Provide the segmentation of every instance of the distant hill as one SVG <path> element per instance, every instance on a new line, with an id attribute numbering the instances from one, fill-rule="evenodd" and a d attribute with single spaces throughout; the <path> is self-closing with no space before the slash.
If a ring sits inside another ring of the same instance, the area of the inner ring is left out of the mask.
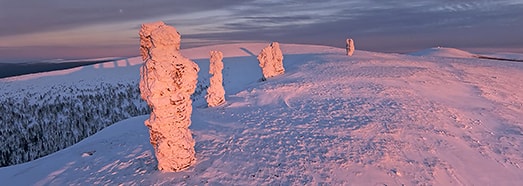
<path id="1" fill-rule="evenodd" d="M 409 53 L 409 55 L 418 56 L 430 56 L 443 57 L 462 58 L 472 58 L 478 56 L 475 54 L 473 54 L 469 52 L 454 48 L 438 47 L 433 47 L 435 48 L 431 48 L 422 50 L 415 52 Z"/>
<path id="2" fill-rule="evenodd" d="M 480 54 L 475 54 L 462 50 L 454 48 L 438 47 L 434 47 L 436 48 L 431 48 L 422 50 L 415 52 L 410 53 L 407 55 L 420 56 L 445 57 L 456 58 L 476 58 L 490 60 L 506 61 L 517 62 L 523 62 L 523 54 L 509 53 L 502 53 Z"/>
<path id="3" fill-rule="evenodd" d="M 90 59 L 82 60 L 68 61 L 53 63 L 47 62 L 25 63 L 0 63 L 0 78 L 10 77 L 28 74 L 43 72 L 53 71 L 58 70 L 62 70 L 76 67 L 101 63 L 119 60 L 120 58 L 112 58 L 110 59 Z"/>

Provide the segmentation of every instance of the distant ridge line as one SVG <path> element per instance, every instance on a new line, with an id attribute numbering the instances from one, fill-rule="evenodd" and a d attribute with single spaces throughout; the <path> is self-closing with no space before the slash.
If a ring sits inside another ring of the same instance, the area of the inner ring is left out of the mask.
<path id="1" fill-rule="evenodd" d="M 482 56 L 476 56 L 477 58 L 482 59 L 497 60 L 504 61 L 519 62 L 523 62 L 523 60 L 514 59 L 498 58 L 494 57 Z"/>
<path id="2" fill-rule="evenodd" d="M 92 65 L 96 64 L 120 60 L 125 58 L 112 58 L 114 59 L 93 60 L 89 60 L 73 62 L 51 63 L 48 62 L 44 63 L 29 63 L 31 64 L 25 63 L 21 64 L 5 63 L 0 63 L 0 79 L 4 78 L 17 76 L 36 73 L 46 72 L 60 70 L 64 70 L 82 66 Z"/>

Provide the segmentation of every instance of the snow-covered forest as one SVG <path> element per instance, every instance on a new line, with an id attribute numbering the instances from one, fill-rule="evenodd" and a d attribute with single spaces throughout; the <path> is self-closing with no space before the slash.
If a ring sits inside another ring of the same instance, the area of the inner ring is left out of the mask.
<path id="1" fill-rule="evenodd" d="M 0 141 L 0 167 L 22 163 L 42 157 L 72 145 L 114 123 L 127 118 L 151 113 L 149 107 L 140 97 L 138 82 L 139 78 L 138 68 L 143 62 L 138 58 L 130 58 L 70 69 L 33 74 L 1 79 L 2 86 L 0 98 Z M 196 101 L 201 102 L 209 84 L 208 75 L 202 75 L 191 98 Z"/>
<path id="2" fill-rule="evenodd" d="M 84 87 L 53 85 L 44 92 L 31 92 L 27 94 L 9 94 L 0 96 L 0 130 L 2 134 L 0 138 L 0 166 L 6 166 L 26 162 L 49 154 L 74 144 L 108 126 L 118 121 L 128 118 L 149 113 L 149 109 L 139 96 L 137 81 L 131 81 L 127 83 L 118 83 L 114 85 L 102 82 L 92 87 Z"/>

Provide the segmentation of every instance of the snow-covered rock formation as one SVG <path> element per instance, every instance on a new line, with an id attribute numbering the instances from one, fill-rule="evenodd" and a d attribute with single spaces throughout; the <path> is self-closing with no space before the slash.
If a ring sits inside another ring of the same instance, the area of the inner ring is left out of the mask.
<path id="1" fill-rule="evenodd" d="M 257 57 L 259 64 L 262 69 L 263 77 L 265 79 L 279 75 L 284 73 L 285 71 L 284 67 L 283 66 L 283 55 L 278 42 L 272 42 L 271 45 L 263 49 Z"/>
<path id="2" fill-rule="evenodd" d="M 354 42 L 353 39 L 349 39 L 351 38 L 347 39 L 346 40 L 346 51 L 348 56 L 352 56 L 355 50 Z"/>
<path id="3" fill-rule="evenodd" d="M 199 68 L 197 64 L 181 55 L 180 50 L 180 36 L 174 27 L 166 25 L 162 22 L 154 22 L 156 23 L 143 24 L 140 33 L 140 41 L 142 58 L 145 63 L 140 69 L 140 90 L 142 98 L 146 101 L 151 108 L 152 112 L 149 119 L 145 121 L 145 125 L 149 128 L 150 136 L 150 141 L 155 150 L 156 157 L 158 161 L 158 169 L 162 171 L 179 171 L 189 166 L 195 162 L 195 152 L 194 148 L 195 142 L 188 127 L 191 123 L 192 103 L 190 96 L 195 90 L 197 82 L 197 75 Z"/>
<path id="4" fill-rule="evenodd" d="M 223 57 L 223 53 L 219 51 L 211 51 L 210 54 L 210 63 L 209 72 L 212 76 L 210 79 L 210 85 L 208 89 L 207 88 L 207 93 L 206 97 L 205 97 L 209 107 L 214 107 L 219 105 L 225 102 L 225 98 L 224 97 L 225 91 L 223 85 L 223 76 L 222 71 L 224 67 L 222 61 Z"/>

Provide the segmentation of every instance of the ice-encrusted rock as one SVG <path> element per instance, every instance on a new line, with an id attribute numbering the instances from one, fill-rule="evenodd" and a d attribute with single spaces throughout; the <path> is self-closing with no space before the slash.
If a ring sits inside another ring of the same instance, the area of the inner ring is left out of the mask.
<path id="1" fill-rule="evenodd" d="M 354 42 L 353 39 L 349 39 L 351 38 L 347 39 L 346 40 L 346 51 L 348 56 L 352 56 L 355 50 Z"/>
<path id="2" fill-rule="evenodd" d="M 223 56 L 222 52 L 218 51 L 211 51 L 210 54 L 210 65 L 209 72 L 212 76 L 210 79 L 210 85 L 207 90 L 207 92 L 206 99 L 209 107 L 214 107 L 219 105 L 225 102 L 224 94 L 225 94 L 224 88 L 223 85 L 223 76 L 222 71 L 224 67 L 222 62 Z"/>
<path id="3" fill-rule="evenodd" d="M 264 80 L 265 79 L 279 75 L 284 74 L 285 70 L 283 64 L 283 55 L 278 42 L 272 42 L 270 45 L 263 49 L 257 57 L 258 61 L 259 61 L 259 65 L 262 70 Z"/>
<path id="4" fill-rule="evenodd" d="M 180 36 L 174 27 L 166 25 L 162 22 L 155 22 L 153 23 L 143 24 L 139 33 L 140 37 L 141 53 L 144 63 L 140 70 L 140 88 L 141 96 L 151 108 L 152 112 L 149 119 L 145 121 L 145 125 L 149 128 L 150 136 L 150 142 L 154 148 L 157 160 L 158 160 L 158 170 L 169 172 L 182 170 L 195 162 L 195 152 L 194 148 L 195 142 L 188 127 L 191 123 L 192 103 L 190 96 L 195 90 L 197 82 L 197 74 L 199 70 L 197 64 L 181 55 L 180 50 Z"/>

